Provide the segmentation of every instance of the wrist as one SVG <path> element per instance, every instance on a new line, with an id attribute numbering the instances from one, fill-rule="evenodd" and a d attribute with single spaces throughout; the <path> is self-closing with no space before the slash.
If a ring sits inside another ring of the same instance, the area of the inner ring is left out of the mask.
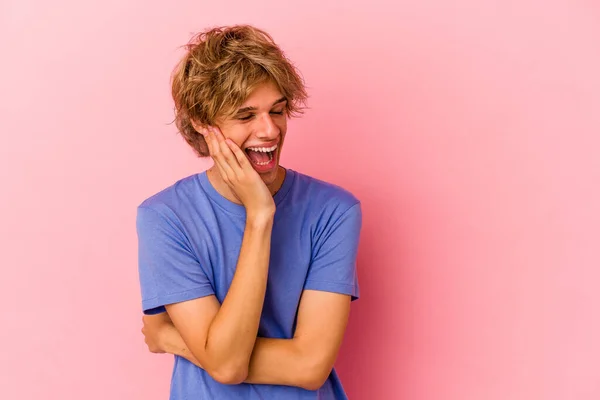
<path id="1" fill-rule="evenodd" d="M 246 222 L 248 226 L 260 228 L 268 226 L 272 224 L 274 219 L 275 209 L 274 207 L 272 208 L 265 208 L 257 210 L 247 210 L 246 215 Z"/>

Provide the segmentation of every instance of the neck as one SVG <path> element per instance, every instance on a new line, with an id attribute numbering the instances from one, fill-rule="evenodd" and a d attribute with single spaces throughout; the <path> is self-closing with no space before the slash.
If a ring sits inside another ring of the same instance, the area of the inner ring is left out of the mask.
<path id="1" fill-rule="evenodd" d="M 211 184 L 217 192 L 231 202 L 238 204 L 242 204 L 234 194 L 232 190 L 222 178 L 219 171 L 214 166 L 207 170 L 207 176 Z M 282 185 L 286 175 L 286 170 L 283 166 L 278 166 L 277 175 L 273 183 L 267 185 L 272 197 L 278 192 Z"/>

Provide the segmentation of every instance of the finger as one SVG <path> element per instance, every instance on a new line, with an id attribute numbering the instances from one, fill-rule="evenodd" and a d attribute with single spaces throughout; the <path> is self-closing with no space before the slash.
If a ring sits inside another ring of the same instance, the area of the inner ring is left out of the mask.
<path id="1" fill-rule="evenodd" d="M 216 154 L 214 143 L 211 132 L 207 130 L 204 134 L 203 133 L 208 148 L 210 157 L 212 158 L 216 166 L 217 162 L 215 158 Z"/>
<path id="2" fill-rule="evenodd" d="M 230 181 L 227 170 L 224 169 L 222 162 L 215 158 L 213 158 L 214 162 L 214 164 L 216 167 L 223 180 L 227 183 L 231 182 Z M 230 174 L 234 174 L 233 171 L 229 171 Z"/>
<path id="3" fill-rule="evenodd" d="M 226 139 L 226 142 L 228 146 L 236 158 L 239 164 L 242 169 L 247 168 L 252 168 L 244 152 L 230 139 Z"/>
<path id="4" fill-rule="evenodd" d="M 219 129 L 220 128 L 214 127 L 215 136 L 219 144 L 221 152 L 230 166 L 233 170 L 235 172 L 239 175 L 241 167 L 239 163 L 237 158 L 230 148 L 226 141 L 225 137 Z"/>
<path id="5" fill-rule="evenodd" d="M 229 181 L 236 176 L 235 172 L 227 162 L 221 150 L 220 145 L 217 140 L 215 136 L 214 131 L 210 130 L 209 131 L 206 137 L 207 137 L 210 144 L 210 148 L 211 156 L 221 175 L 224 180 Z"/>
<path id="6" fill-rule="evenodd" d="M 204 140 L 208 147 L 209 145 L 208 140 L 206 136 L 207 136 L 207 129 L 203 127 L 197 129 L 197 132 L 201 134 L 201 135 L 204 139 Z"/>
<path id="7" fill-rule="evenodd" d="M 212 138 L 211 131 L 207 130 L 206 130 L 203 135 L 208 147 L 209 153 L 211 157 L 214 157 L 215 150 L 214 147 L 214 142 Z"/>
<path id="8" fill-rule="evenodd" d="M 225 141 L 226 140 L 223 134 L 220 129 L 216 126 L 211 126 L 210 129 L 218 143 L 221 143 Z"/>
<path id="9" fill-rule="evenodd" d="M 212 131 L 214 137 L 217 142 L 216 145 L 218 145 L 219 151 L 221 157 L 220 161 L 224 164 L 222 166 L 228 173 L 230 172 L 234 175 L 230 175 L 230 179 L 239 178 L 243 172 L 235 156 L 227 144 L 223 135 L 218 128 L 214 127 Z"/>
<path id="10" fill-rule="evenodd" d="M 220 150 L 222 151 L 224 155 L 228 154 L 231 152 L 230 148 L 226 144 L 226 139 L 223 134 L 218 127 L 212 127 L 212 131 L 217 142 L 220 146 Z"/>
<path id="11" fill-rule="evenodd" d="M 198 131 L 202 136 L 206 136 L 208 130 L 207 129 L 205 126 L 201 126 L 203 127 L 198 127 L 197 133 Z"/>

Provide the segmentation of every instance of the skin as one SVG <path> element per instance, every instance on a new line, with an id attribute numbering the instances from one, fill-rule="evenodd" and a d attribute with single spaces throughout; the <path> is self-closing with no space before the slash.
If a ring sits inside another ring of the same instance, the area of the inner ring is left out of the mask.
<path id="1" fill-rule="evenodd" d="M 287 119 L 285 112 L 287 102 L 273 82 L 269 81 L 257 87 L 239 109 L 251 107 L 256 109 L 240 113 L 228 118 L 224 117 L 218 118 L 216 127 L 208 127 L 192 123 L 194 128 L 205 136 L 209 147 L 217 143 L 213 141 L 221 136 L 231 141 L 245 153 L 247 147 L 264 147 L 266 143 L 278 141 L 278 148 L 275 156 L 276 160 L 276 168 L 264 173 L 256 172 L 273 195 L 281 186 L 285 177 L 285 168 L 278 166 L 287 130 Z M 222 195 L 229 200 L 239 204 L 243 203 L 224 179 L 228 171 L 227 167 L 215 159 L 215 165 L 208 170 L 208 178 L 215 189 Z M 216 131 L 217 136 L 211 137 L 211 131 Z"/>
<path id="2" fill-rule="evenodd" d="M 257 337 L 244 383 L 261 384 L 286 385 L 300 387 L 307 390 L 317 390 L 323 385 L 333 367 L 342 342 L 348 319 L 350 308 L 350 298 L 344 295 L 319 291 L 305 290 L 301 300 L 298 312 L 298 321 L 296 331 L 292 339 L 277 339 Z M 201 368 L 205 368 L 193 354 L 166 313 L 143 317 L 143 325 L 142 332 L 150 352 L 159 354 L 166 353 L 181 356 Z"/>
<path id="3" fill-rule="evenodd" d="M 259 338 L 257 334 L 267 282 L 271 235 L 275 210 L 273 195 L 282 186 L 286 170 L 278 165 L 287 128 L 285 109 L 286 102 L 274 83 L 268 82 L 255 89 L 240 109 L 253 108 L 228 118 L 220 118 L 217 127 L 194 126 L 206 139 L 214 165 L 208 172 L 209 179 L 214 188 L 226 198 L 245 207 L 247 214 L 245 230 L 235 275 L 225 300 L 220 305 L 214 295 L 166 306 L 167 313 L 143 317 L 143 333 L 150 352 L 177 354 L 204 369 L 216 380 L 224 384 L 253 383 L 297 386 L 309 390 L 316 390 L 323 385 L 332 369 L 343 339 L 350 311 L 350 296 L 320 291 L 305 290 L 300 301 L 296 331 L 292 339 Z M 245 152 L 248 147 L 261 146 L 278 142 L 276 166 L 269 171 L 259 173 Z"/>

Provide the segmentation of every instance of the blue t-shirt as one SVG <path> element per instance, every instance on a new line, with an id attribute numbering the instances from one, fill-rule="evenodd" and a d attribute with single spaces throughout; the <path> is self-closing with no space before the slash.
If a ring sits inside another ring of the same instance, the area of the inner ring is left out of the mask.
<path id="1" fill-rule="evenodd" d="M 245 208 L 226 199 L 215 190 L 204 172 L 183 179 L 144 201 L 137 209 L 137 230 L 139 242 L 139 270 L 143 310 L 147 315 L 165 311 L 165 305 L 213 295 L 222 303 L 228 291 L 235 272 L 245 226 Z M 360 202 L 349 192 L 335 185 L 324 182 L 287 168 L 283 184 L 274 197 L 276 208 L 273 227 L 267 287 L 258 335 L 262 337 L 288 339 L 293 337 L 296 324 L 296 315 L 303 289 L 308 289 L 349 294 L 354 301 L 359 295 L 356 268 L 356 257 L 362 218 Z M 284 385 L 255 385 L 251 384 L 227 385 L 216 382 L 206 371 L 176 355 L 171 383 L 171 400 L 206 399 L 274 399 L 278 400 L 323 399 L 347 399 L 335 369 L 324 384 L 317 392 Z"/>

